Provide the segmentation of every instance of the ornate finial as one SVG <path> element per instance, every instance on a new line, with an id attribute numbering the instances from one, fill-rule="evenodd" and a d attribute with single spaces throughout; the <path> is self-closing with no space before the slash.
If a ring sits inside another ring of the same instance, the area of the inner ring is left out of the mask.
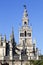
<path id="1" fill-rule="evenodd" d="M 12 41 L 14 37 L 14 31 L 12 26 L 12 32 L 10 36 L 10 41 Z"/>
<path id="2" fill-rule="evenodd" d="M 12 36 L 10 34 L 10 43 L 12 40 Z"/>
<path id="3" fill-rule="evenodd" d="M 0 35 L 0 43 L 2 40 L 2 35 Z"/>
<path id="4" fill-rule="evenodd" d="M 10 40 L 13 44 L 14 40 L 14 30 L 12 26 L 12 33 L 10 37 Z"/>
<path id="5" fill-rule="evenodd" d="M 0 35 L 0 45 L 2 45 L 2 35 Z"/>
<path id="6" fill-rule="evenodd" d="M 36 39 L 34 39 L 33 46 L 33 50 L 35 56 L 36 48 Z"/>
<path id="7" fill-rule="evenodd" d="M 33 44 L 37 45 L 36 44 L 36 39 L 34 39 Z"/>
<path id="8" fill-rule="evenodd" d="M 33 47 L 36 47 L 36 39 L 34 39 L 33 43 Z"/>
<path id="9" fill-rule="evenodd" d="M 4 35 L 4 42 L 6 42 L 6 35 Z"/>
<path id="10" fill-rule="evenodd" d="M 14 28 L 12 26 L 12 37 L 14 37 Z"/>

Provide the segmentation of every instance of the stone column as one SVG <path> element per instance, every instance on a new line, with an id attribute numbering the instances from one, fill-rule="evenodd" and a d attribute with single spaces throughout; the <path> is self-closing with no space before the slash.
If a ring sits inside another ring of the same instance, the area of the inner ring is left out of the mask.
<path id="1" fill-rule="evenodd" d="M 20 51 L 20 55 L 19 59 L 21 60 L 21 53 Z"/>
<path id="2" fill-rule="evenodd" d="M 9 45 L 10 43 L 10 60 L 12 60 L 12 45 L 10 41 Z"/>

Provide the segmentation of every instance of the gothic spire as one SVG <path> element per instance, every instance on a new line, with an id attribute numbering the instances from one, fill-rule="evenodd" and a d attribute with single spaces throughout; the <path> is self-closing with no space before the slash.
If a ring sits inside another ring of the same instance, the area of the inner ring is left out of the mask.
<path id="1" fill-rule="evenodd" d="M 6 35 L 4 35 L 4 42 L 6 42 Z"/>
<path id="2" fill-rule="evenodd" d="M 26 5 L 24 5 L 24 11 L 22 21 L 23 21 L 23 25 L 28 25 L 28 19 L 29 21 L 28 16 Z"/>
<path id="3" fill-rule="evenodd" d="M 14 28 L 12 26 L 12 38 L 14 38 Z"/>
<path id="4" fill-rule="evenodd" d="M 10 36 L 10 42 L 14 43 L 15 42 L 14 35 L 14 30 L 12 26 L 12 32 Z"/>

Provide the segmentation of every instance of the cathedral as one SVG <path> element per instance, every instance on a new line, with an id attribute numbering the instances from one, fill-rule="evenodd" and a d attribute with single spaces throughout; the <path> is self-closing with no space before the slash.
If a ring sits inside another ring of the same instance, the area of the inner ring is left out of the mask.
<path id="1" fill-rule="evenodd" d="M 3 39 L 1 35 L 0 36 L 0 65 L 26 65 L 27 62 L 29 64 L 27 65 L 31 65 L 30 64 L 29 60 L 38 60 L 39 58 L 39 52 L 37 47 L 36 46 L 36 40 L 33 41 L 32 38 L 32 28 L 33 27 L 29 26 L 29 20 L 27 10 L 26 5 L 24 5 L 24 10 L 22 20 L 22 25 L 20 29 L 19 30 L 19 43 L 17 44 L 14 37 L 14 31 L 12 27 L 12 34 L 10 36 L 10 40 L 8 41 L 6 40 L 6 36 L 5 34 Z"/>

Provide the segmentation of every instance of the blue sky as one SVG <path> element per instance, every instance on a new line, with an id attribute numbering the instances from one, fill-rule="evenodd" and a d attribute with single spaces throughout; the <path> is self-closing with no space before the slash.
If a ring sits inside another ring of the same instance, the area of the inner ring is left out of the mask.
<path id="1" fill-rule="evenodd" d="M 23 0 L 25 1 L 21 0 L 0 0 L 0 34 L 2 34 L 3 38 L 5 33 L 8 41 L 9 40 L 12 28 L 13 25 L 14 29 L 14 33 L 16 35 L 14 35 L 15 37 L 15 41 L 18 43 L 19 38 L 18 40 L 19 34 L 19 26 L 23 25 L 22 24 L 22 18 L 24 9 L 23 5 L 26 4 L 28 12 L 29 21 L 29 25 L 32 25 L 32 34 L 33 38 L 32 36 L 33 40 L 35 38 L 37 40 L 36 43 L 37 41 L 36 45 L 39 49 L 40 50 L 41 50 L 42 55 L 43 53 L 43 0 Z"/>

